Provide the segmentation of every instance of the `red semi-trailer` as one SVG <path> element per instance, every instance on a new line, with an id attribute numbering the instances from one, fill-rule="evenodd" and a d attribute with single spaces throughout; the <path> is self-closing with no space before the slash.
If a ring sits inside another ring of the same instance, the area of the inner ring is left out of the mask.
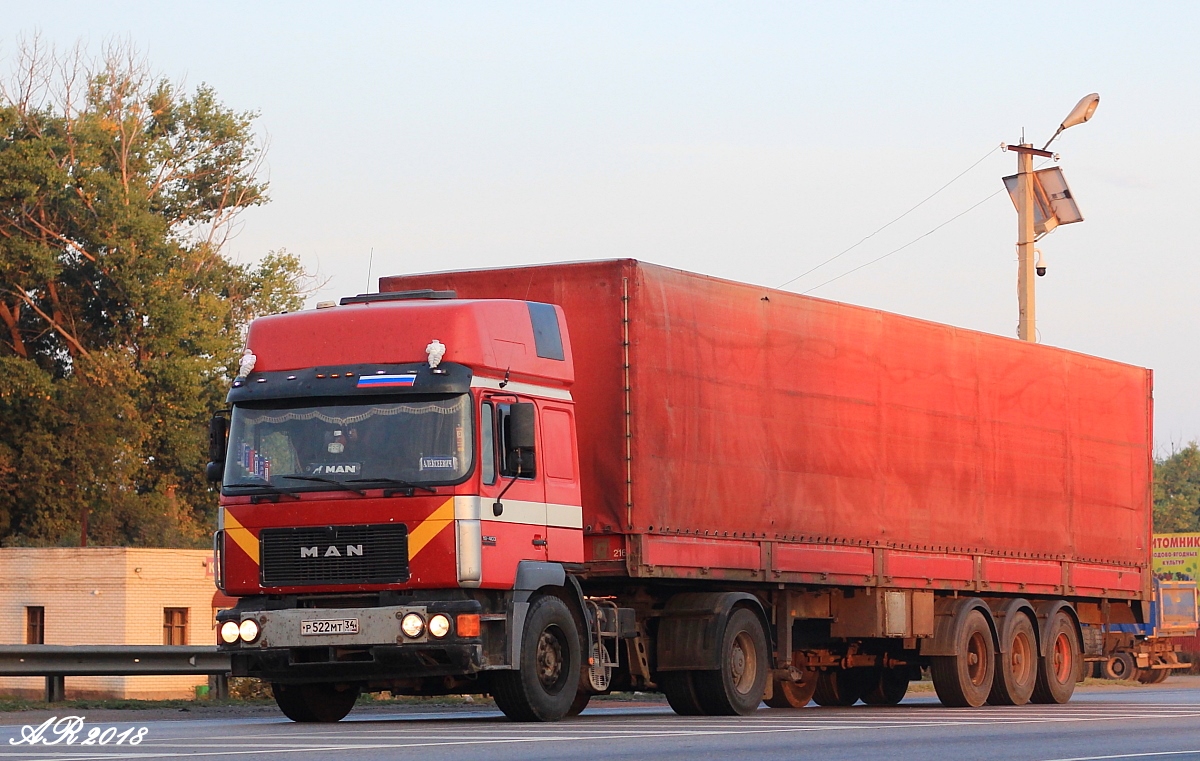
<path id="1" fill-rule="evenodd" d="M 232 652 L 234 673 L 268 679 L 285 714 L 299 721 L 338 720 L 363 689 L 403 694 L 488 693 L 515 720 L 554 720 L 583 709 L 592 695 L 616 689 L 662 690 L 679 714 L 745 714 L 758 707 L 898 702 L 924 666 L 948 706 L 1067 701 L 1088 660 L 1104 659 L 1111 631 L 1147 620 L 1151 588 L 1151 373 L 1144 369 L 1044 346 L 625 260 L 382 278 L 379 293 L 343 299 L 339 306 L 260 318 L 249 329 L 247 362 L 229 394 L 231 417 L 213 419 L 211 478 L 222 481 L 218 584 L 240 603 L 220 616 L 222 647 Z M 1148 658 L 1168 668 L 1166 651 Z"/>

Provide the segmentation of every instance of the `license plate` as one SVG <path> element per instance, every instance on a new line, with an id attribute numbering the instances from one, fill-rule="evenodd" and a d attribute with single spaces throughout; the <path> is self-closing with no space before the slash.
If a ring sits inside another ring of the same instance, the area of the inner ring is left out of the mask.
<path id="1" fill-rule="evenodd" d="M 301 622 L 301 635 L 328 635 L 355 634 L 359 633 L 359 621 L 355 618 L 349 619 L 327 620 L 306 620 Z"/>

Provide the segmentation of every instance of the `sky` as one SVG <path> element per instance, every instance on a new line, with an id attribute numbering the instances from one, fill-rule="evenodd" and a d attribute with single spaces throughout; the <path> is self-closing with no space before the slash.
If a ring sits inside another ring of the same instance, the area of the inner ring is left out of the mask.
<path id="1" fill-rule="evenodd" d="M 37 34 L 59 48 L 123 39 L 136 45 L 161 75 L 191 88 L 206 82 L 232 109 L 257 111 L 272 202 L 245 214 L 226 254 L 245 264 L 281 248 L 297 255 L 324 284 L 308 302 L 376 290 L 381 275 L 547 262 L 626 257 L 928 319 L 1005 336 L 1016 335 L 1016 214 L 1000 180 L 1015 171 L 1016 155 L 998 147 L 1025 138 L 1041 147 L 1080 97 L 1098 91 L 1102 101 L 1092 121 L 1065 131 L 1053 147 L 1086 221 L 1060 228 L 1039 243 L 1049 274 L 1036 282 L 1040 342 L 1155 370 L 1156 445 L 1160 455 L 1200 437 L 1197 332 L 1200 322 L 1200 263 L 1192 233 L 1197 205 L 1200 3 L 578 2 L 571 3 L 23 2 L 3 0 L 0 60 L 10 64 L 20 35 Z"/>

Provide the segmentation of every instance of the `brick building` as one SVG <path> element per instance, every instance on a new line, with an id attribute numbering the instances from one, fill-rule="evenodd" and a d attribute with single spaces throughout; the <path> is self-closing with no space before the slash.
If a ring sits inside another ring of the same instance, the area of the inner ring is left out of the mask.
<path id="1" fill-rule="evenodd" d="M 112 645 L 129 644 L 215 644 L 214 605 L 222 598 L 215 591 L 210 551 L 202 550 L 129 548 L 0 548 L 0 644 Z M 67 698 L 124 698 L 163 699 L 195 696 L 195 686 L 208 683 L 206 677 L 180 676 L 145 676 L 137 677 L 66 677 Z M 44 679 L 0 677 L 0 694 L 38 697 L 43 694 Z"/>

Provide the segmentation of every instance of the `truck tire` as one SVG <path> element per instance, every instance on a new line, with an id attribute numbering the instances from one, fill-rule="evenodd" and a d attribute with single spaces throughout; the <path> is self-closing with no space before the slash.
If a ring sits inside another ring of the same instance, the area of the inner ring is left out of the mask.
<path id="1" fill-rule="evenodd" d="M 804 669 L 802 673 L 801 681 L 797 682 L 786 680 L 775 679 L 772 686 L 772 697 L 763 701 L 771 708 L 803 708 L 811 701 L 817 685 L 818 672 L 810 669 Z"/>
<path id="2" fill-rule="evenodd" d="M 1033 624 L 1027 615 L 1016 613 L 1016 617 L 1006 631 L 1003 651 L 997 655 L 994 682 L 987 702 L 992 705 L 1023 705 L 1029 702 L 1036 685 L 1038 665 L 1038 655 L 1037 640 Z"/>
<path id="3" fill-rule="evenodd" d="M 1132 655 L 1126 652 L 1118 652 L 1111 656 L 1101 664 L 1102 671 L 1101 676 L 1106 679 L 1121 680 L 1131 680 L 1135 678 L 1137 670 Z"/>
<path id="4" fill-rule="evenodd" d="M 757 711 L 764 695 L 769 672 L 767 640 L 761 620 L 755 612 L 746 608 L 736 608 L 730 613 L 724 628 L 718 653 L 720 666 L 719 670 L 692 672 L 697 697 L 706 715 L 748 715 Z"/>
<path id="5" fill-rule="evenodd" d="M 995 651 L 991 628 L 980 608 L 964 608 L 960 620 L 955 622 L 954 649 L 955 655 L 931 657 L 930 672 L 937 696 L 943 705 L 950 707 L 978 707 L 985 703 L 991 691 L 995 672 Z"/>
<path id="6" fill-rule="evenodd" d="M 851 706 L 858 702 L 863 693 L 864 679 L 852 670 L 834 668 L 820 672 L 817 681 L 813 699 L 818 705 L 828 707 Z"/>
<path id="7" fill-rule="evenodd" d="M 668 701 L 669 705 L 677 715 L 686 716 L 695 716 L 704 715 L 704 710 L 697 695 L 693 678 L 693 673 L 689 671 L 670 671 L 659 673 L 659 684 Z"/>
<path id="8" fill-rule="evenodd" d="M 324 684 L 285 685 L 272 683 L 272 692 L 278 706 L 287 718 L 299 723 L 330 723 L 339 721 L 351 711 L 359 694 L 359 688 L 355 686 Z"/>
<path id="9" fill-rule="evenodd" d="M 1136 669 L 1136 678 L 1140 683 L 1149 685 L 1163 683 L 1168 677 L 1171 671 L 1167 669 Z"/>
<path id="10" fill-rule="evenodd" d="M 897 668 L 882 668 L 872 670 L 870 678 L 866 683 L 868 688 L 863 692 L 861 699 L 863 703 L 874 706 L 893 705 L 899 704 L 907 693 L 910 681 L 907 669 Z"/>
<path id="11" fill-rule="evenodd" d="M 584 690 L 578 690 L 574 700 L 568 710 L 566 716 L 571 717 L 579 715 L 589 705 L 592 694 Z"/>
<path id="12" fill-rule="evenodd" d="M 1062 704 L 1069 701 L 1073 693 L 1082 664 L 1081 652 L 1072 617 L 1064 610 L 1060 609 L 1055 614 L 1047 630 L 1046 646 L 1050 654 L 1039 656 L 1037 682 L 1030 700 L 1038 704 Z"/>
<path id="13" fill-rule="evenodd" d="M 498 707 L 510 720 L 551 722 L 559 720 L 566 716 L 577 696 L 581 655 L 580 639 L 574 616 L 563 600 L 550 594 L 534 598 L 527 613 L 520 649 L 520 662 L 518 670 L 492 672 L 492 693 Z"/>

